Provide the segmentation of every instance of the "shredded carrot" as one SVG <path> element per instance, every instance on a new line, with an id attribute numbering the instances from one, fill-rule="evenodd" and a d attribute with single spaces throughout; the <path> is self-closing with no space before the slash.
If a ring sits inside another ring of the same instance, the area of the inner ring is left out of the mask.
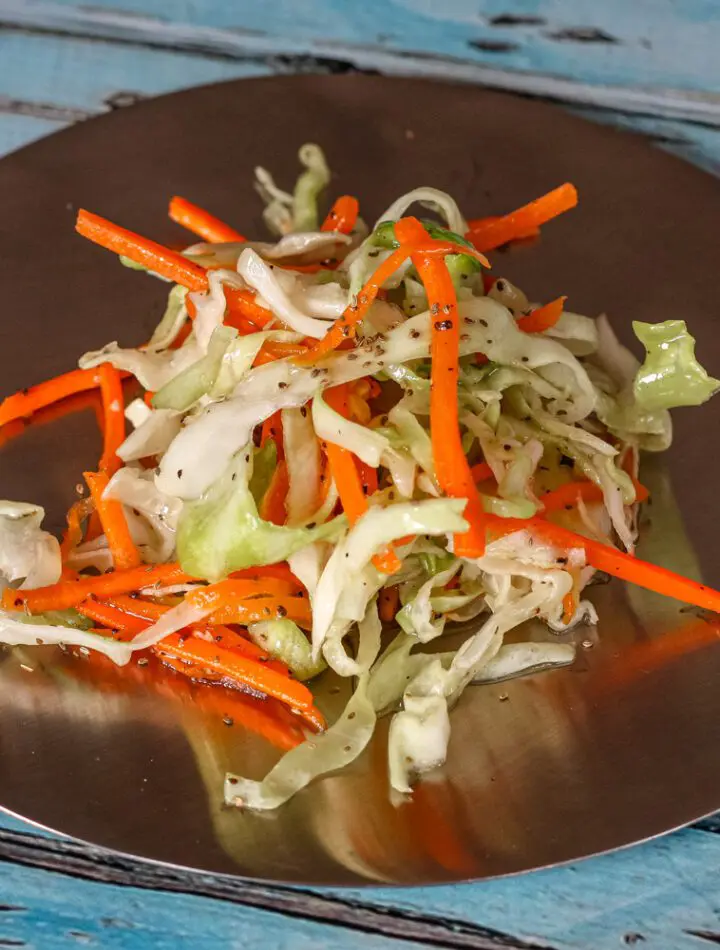
<path id="1" fill-rule="evenodd" d="M 310 712 L 320 727 L 324 727 L 324 719 L 314 706 L 312 694 L 306 685 L 280 674 L 263 663 L 237 654 L 216 644 L 197 637 L 184 638 L 176 633 L 162 640 L 158 652 L 201 666 L 253 690 L 278 699 L 302 714 Z"/>
<path id="2" fill-rule="evenodd" d="M 289 487 L 289 480 L 286 461 L 278 461 L 268 488 L 261 502 L 259 514 L 262 519 L 277 525 L 285 525 L 287 514 L 285 505 Z"/>
<path id="3" fill-rule="evenodd" d="M 517 318 L 517 326 L 525 332 L 532 333 L 541 333 L 555 326 L 563 312 L 564 301 L 568 298 L 561 296 L 547 304 L 532 311 L 528 314 Z"/>
<path id="4" fill-rule="evenodd" d="M 602 489 L 591 481 L 583 481 L 575 482 L 571 481 L 541 496 L 540 500 L 543 506 L 543 513 L 555 512 L 576 507 L 580 499 L 586 502 L 603 502 L 604 495 Z M 641 483 L 633 479 L 636 492 L 636 502 L 644 502 L 649 496 L 649 492 Z"/>
<path id="5" fill-rule="evenodd" d="M 479 219 L 470 221 L 467 237 L 479 251 L 485 252 L 493 250 L 511 241 L 531 236 L 535 233 L 536 229 L 566 211 L 576 206 L 578 198 L 576 189 L 572 184 L 566 183 L 509 214 L 495 219 Z"/>
<path id="6" fill-rule="evenodd" d="M 93 242 L 113 252 L 126 257 L 167 279 L 195 291 L 207 291 L 209 285 L 206 269 L 188 260 L 180 254 L 158 243 L 132 232 L 81 208 L 76 221 L 76 231 Z M 247 317 L 254 323 L 264 313 L 263 324 L 272 316 L 270 312 L 254 303 L 254 296 L 247 290 L 225 287 L 225 295 L 229 310 L 239 318 Z M 248 329 L 241 323 L 240 328 L 246 333 Z"/>
<path id="7" fill-rule="evenodd" d="M 209 243 L 227 243 L 244 242 L 245 238 L 236 230 L 202 208 L 179 196 L 174 196 L 171 200 L 169 206 L 169 215 L 172 220 Z"/>
<path id="8" fill-rule="evenodd" d="M 132 539 L 122 505 L 119 501 L 104 498 L 103 494 L 109 482 L 108 474 L 101 472 L 85 472 L 84 477 L 89 487 L 95 510 L 98 514 L 116 570 L 126 570 L 139 566 L 141 562 L 140 554 Z"/>
<path id="9" fill-rule="evenodd" d="M 3 594 L 2 604 L 5 609 L 25 609 L 32 614 L 75 607 L 89 597 L 93 596 L 102 599 L 158 585 L 186 583 L 194 579 L 183 571 L 177 563 L 150 566 L 144 565 L 126 570 L 116 570 L 104 575 L 81 578 L 75 581 L 62 581 L 55 584 L 31 590 L 14 590 L 7 587 Z"/>
<path id="10" fill-rule="evenodd" d="M 300 343 L 286 343 L 278 341 L 268 341 L 264 342 L 253 363 L 254 367 L 278 360 L 301 355 L 307 352 L 308 347 Z"/>
<path id="11" fill-rule="evenodd" d="M 563 611 L 563 622 L 567 624 L 570 622 L 575 614 L 577 607 L 577 599 L 574 589 L 568 592 L 562 599 Z"/>
<path id="12" fill-rule="evenodd" d="M 331 473 L 337 489 L 343 509 L 350 523 L 354 524 L 368 509 L 368 503 L 354 455 L 346 449 L 333 443 L 326 443 L 325 448 Z M 324 398 L 331 407 L 342 416 L 348 418 L 347 383 L 327 389 L 324 393 Z M 392 548 L 392 546 L 378 553 L 373 557 L 373 563 L 378 570 L 386 574 L 395 574 L 401 567 L 401 562 Z"/>
<path id="13" fill-rule="evenodd" d="M 15 393 L 4 399 L 0 405 L 0 427 L 19 419 L 24 419 L 41 409 L 79 393 L 98 388 L 100 381 L 99 369 L 95 368 L 86 370 L 77 369 Z"/>
<path id="14" fill-rule="evenodd" d="M 256 295 L 254 291 L 231 288 L 226 288 L 226 297 L 232 310 L 248 320 L 257 328 L 262 328 L 275 318 L 272 311 L 262 306 L 256 302 Z"/>
<path id="15" fill-rule="evenodd" d="M 61 555 L 64 562 L 72 550 L 82 542 L 83 536 L 82 523 L 94 510 L 94 503 L 91 497 L 78 500 L 72 504 L 66 515 L 67 527 L 61 545 Z"/>
<path id="16" fill-rule="evenodd" d="M 495 478 L 493 471 L 489 464 L 486 462 L 482 462 L 474 465 L 470 468 L 471 475 L 475 483 L 479 483 L 491 479 Z"/>
<path id="17" fill-rule="evenodd" d="M 17 418 L 0 427 L 0 446 L 5 444 L 20 436 L 29 428 L 41 427 L 76 413 L 89 409 L 93 409 L 99 428 L 102 432 L 103 423 L 102 402 L 98 389 L 90 390 L 78 393 L 39 409 L 28 418 Z"/>
<path id="18" fill-rule="evenodd" d="M 109 601 L 99 601 L 95 599 L 89 599 L 78 606 L 78 612 L 111 630 L 118 631 L 121 639 L 130 639 L 143 631 L 159 619 L 171 608 L 167 606 L 145 600 L 121 595 Z M 272 658 L 269 654 L 254 643 L 228 627 L 222 625 L 194 624 L 191 629 L 195 635 L 220 644 L 226 648 L 236 650 L 243 655 L 267 664 L 285 675 L 289 672 L 288 667 L 283 663 Z"/>
<path id="19" fill-rule="evenodd" d="M 306 590 L 300 581 L 292 572 L 289 566 L 286 562 L 279 562 L 279 563 L 268 565 L 256 566 L 238 571 L 230 575 L 230 579 L 247 579 L 276 578 L 280 580 L 284 580 L 299 591 Z"/>
<path id="20" fill-rule="evenodd" d="M 312 621 L 310 604 L 306 597 L 285 595 L 281 597 L 271 596 L 240 597 L 218 608 L 208 619 L 208 623 L 234 624 L 245 625 L 262 621 L 283 618 L 289 619 L 303 627 L 309 627 Z"/>
<path id="21" fill-rule="evenodd" d="M 185 258 L 180 254 L 117 225 L 82 208 L 77 215 L 76 231 L 93 242 L 115 253 L 126 257 L 167 279 L 195 291 L 207 291 L 208 283 L 205 269 Z"/>
<path id="22" fill-rule="evenodd" d="M 116 453 L 125 438 L 124 398 L 123 394 L 121 376 L 118 370 L 109 363 L 104 363 L 98 368 L 103 405 L 104 420 L 103 435 L 103 451 L 99 466 L 100 471 L 110 476 L 122 466 L 122 462 Z"/>
<path id="23" fill-rule="evenodd" d="M 400 605 L 399 592 L 399 587 L 396 585 L 391 587 L 385 587 L 380 590 L 378 597 L 379 615 L 382 622 L 389 623 L 393 621 Z"/>
<path id="24" fill-rule="evenodd" d="M 459 557 L 481 557 L 485 548 L 485 513 L 463 448 L 459 422 L 457 389 L 459 369 L 459 318 L 457 310 L 457 298 L 450 274 L 443 258 L 431 258 L 426 255 L 413 253 L 412 260 L 425 287 L 431 315 L 431 371 L 430 426 L 434 465 L 439 485 L 443 492 L 450 497 L 467 499 L 464 517 L 469 523 L 468 532 L 454 536 L 454 551 Z M 416 218 L 403 218 L 395 224 L 395 235 L 401 243 L 420 242 L 426 230 Z"/>
<path id="25" fill-rule="evenodd" d="M 520 530 L 528 530 L 534 535 L 563 550 L 578 548 L 584 549 L 588 564 L 608 574 L 615 576 L 649 590 L 716 612 L 720 612 L 720 592 L 668 570 L 619 551 L 611 546 L 590 539 L 538 517 L 526 519 L 502 518 L 488 515 L 490 529 L 498 537 Z"/>
<path id="26" fill-rule="evenodd" d="M 334 231 L 346 234 L 350 234 L 355 226 L 357 220 L 359 209 L 359 204 L 356 198 L 345 194 L 337 199 L 321 226 L 321 231 L 325 232 Z"/>
<path id="27" fill-rule="evenodd" d="M 322 716 L 314 707 L 311 693 L 305 686 L 290 678 L 288 668 L 271 660 L 260 648 L 224 627 L 214 629 L 223 631 L 207 639 L 202 636 L 186 637 L 179 634 L 173 634 L 152 647 L 152 651 L 162 659 L 167 655 L 188 664 L 194 664 L 251 689 L 280 700 L 299 712 L 312 712 L 309 721 L 322 727 Z M 152 621 L 126 612 L 115 605 L 90 600 L 78 605 L 79 612 L 110 629 L 122 631 L 126 639 L 145 631 Z"/>

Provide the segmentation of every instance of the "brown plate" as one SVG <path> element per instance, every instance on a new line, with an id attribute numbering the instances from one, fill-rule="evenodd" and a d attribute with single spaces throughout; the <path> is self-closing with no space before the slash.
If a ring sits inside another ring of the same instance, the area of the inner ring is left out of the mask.
<path id="1" fill-rule="evenodd" d="M 601 620 L 597 645 L 585 651 L 572 669 L 467 692 L 454 714 L 448 766 L 420 785 L 412 801 L 393 805 L 388 796 L 382 732 L 356 767 L 316 784 L 274 815 L 255 815 L 221 808 L 221 778 L 226 767 L 260 777 L 276 757 L 262 712 L 213 695 L 211 705 L 192 689 L 177 693 L 169 673 L 156 683 L 149 669 L 124 672 L 49 651 L 9 651 L 0 665 L 0 801 L 5 808 L 48 827 L 135 855 L 186 866 L 274 880 L 339 883 L 383 882 L 412 884 L 469 879 L 522 871 L 613 849 L 672 829 L 720 807 L 720 656 L 714 628 L 672 601 L 613 583 L 596 591 Z M 73 235 L 74 211 L 83 206 L 171 244 L 186 238 L 165 216 L 168 197 L 177 192 L 218 211 L 247 234 L 262 234 L 260 201 L 252 189 L 252 167 L 262 162 L 285 184 L 295 179 L 297 147 L 308 139 L 323 144 L 335 174 L 332 191 L 357 193 L 370 220 L 397 195 L 419 184 L 448 189 L 469 215 L 501 213 L 568 179 L 578 184 L 582 206 L 547 228 L 538 247 L 495 256 L 496 272 L 515 279 L 540 301 L 566 293 L 573 310 L 593 314 L 606 309 L 625 339 L 632 319 L 688 318 L 705 365 L 720 373 L 715 225 L 720 219 L 720 188 L 715 180 L 629 135 L 583 122 L 549 106 L 471 88 L 365 76 L 260 79 L 200 88 L 149 101 L 61 132 L 0 161 L 0 285 L 3 289 L 0 356 L 3 394 L 73 367 L 79 353 L 113 339 L 132 345 L 146 338 L 161 312 L 164 288 Z M 664 467 L 653 459 L 643 474 L 655 494 L 643 543 L 645 556 L 720 584 L 715 534 L 720 400 L 699 410 L 678 413 L 676 441 Z M 1 449 L 0 497 L 40 501 L 56 530 L 84 467 L 94 464 L 99 445 L 91 412 L 26 431 Z M 222 724 L 223 712 L 236 718 L 233 728 Z M 685 645 L 672 660 L 668 644 Z M 328 692 L 326 706 L 342 699 Z"/>

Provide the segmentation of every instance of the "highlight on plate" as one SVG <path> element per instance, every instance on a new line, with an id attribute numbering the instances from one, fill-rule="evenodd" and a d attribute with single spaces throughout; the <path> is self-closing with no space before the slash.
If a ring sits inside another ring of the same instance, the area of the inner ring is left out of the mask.
<path id="1" fill-rule="evenodd" d="M 96 471 L 84 473 L 87 491 L 71 506 L 61 543 L 42 529 L 43 509 L 30 503 L 0 502 L 1 643 L 102 652 L 117 664 L 147 664 L 149 655 L 207 689 L 248 691 L 300 725 L 288 751 L 262 781 L 227 775 L 225 801 L 254 809 L 277 808 L 316 777 L 352 762 L 370 741 L 379 715 L 390 714 L 388 775 L 391 788 L 407 793 L 418 775 L 444 762 L 450 737 L 450 710 L 466 687 L 572 662 L 575 648 L 555 635 L 598 617 L 583 592 L 597 571 L 712 611 L 720 610 L 720 593 L 634 556 L 639 506 L 648 496 L 638 477 L 639 452 L 664 450 L 671 444 L 670 408 L 704 403 L 719 387 L 695 359 L 693 338 L 681 319 L 632 325 L 647 354 L 641 364 L 617 339 L 605 316 L 593 320 L 566 309 L 564 297 L 537 305 L 491 268 L 484 254 L 515 241 L 536 238 L 540 228 L 578 202 L 569 183 L 502 217 L 467 220 L 449 194 L 422 186 L 398 198 L 372 226 L 364 221 L 355 197 L 339 196 L 323 219 L 318 206 L 331 177 L 319 146 L 305 144 L 298 155 L 304 168 L 291 194 L 258 167 L 256 184 L 274 241 L 252 240 L 182 197 L 172 198 L 169 215 L 201 240 L 179 253 L 84 210 L 78 214 L 77 232 L 119 256 L 122 264 L 170 282 L 167 308 L 152 337 L 127 350 L 114 343 L 80 357 L 78 369 L 5 398 L 0 407 L 0 436 L 53 412 L 73 411 L 80 394 L 99 392 L 103 450 Z M 328 725 L 313 699 L 313 679 L 328 667 L 353 682 L 352 696 L 338 721 Z M 506 634 L 532 617 L 548 625 L 547 642 L 502 643 Z M 446 633 L 467 631 L 459 649 L 442 648 Z M 433 218 L 409 216 L 412 205 L 427 209 Z"/>

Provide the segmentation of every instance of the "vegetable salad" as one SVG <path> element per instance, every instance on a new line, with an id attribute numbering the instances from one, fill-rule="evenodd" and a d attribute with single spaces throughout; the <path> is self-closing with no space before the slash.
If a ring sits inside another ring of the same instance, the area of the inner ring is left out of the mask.
<path id="1" fill-rule="evenodd" d="M 158 662 L 211 689 L 237 689 L 280 705 L 301 727 L 282 758 L 262 781 L 227 775 L 226 803 L 256 809 L 277 808 L 316 777 L 351 763 L 368 744 L 380 715 L 390 714 L 388 772 L 391 788 L 408 794 L 416 777 L 444 762 L 450 737 L 450 709 L 467 686 L 573 662 L 575 647 L 554 635 L 598 618 L 584 591 L 597 571 L 710 610 L 720 609 L 720 593 L 636 557 L 637 509 L 649 495 L 639 479 L 639 452 L 665 450 L 672 440 L 670 408 L 702 404 L 720 387 L 699 364 L 684 321 L 632 324 L 646 354 L 642 363 L 617 340 L 606 317 L 592 319 L 568 310 L 565 297 L 537 305 L 492 267 L 486 255 L 513 242 L 537 240 L 540 228 L 577 204 L 577 192 L 569 183 L 502 217 L 466 220 L 450 194 L 422 186 L 398 198 L 373 225 L 363 220 L 356 197 L 339 196 L 324 217 L 320 209 L 331 175 L 320 147 L 308 143 L 299 152 L 302 173 L 289 193 L 263 168 L 255 174 L 272 240 L 253 240 L 184 198 L 173 197 L 169 216 L 200 239 L 179 253 L 82 209 L 76 222 L 79 234 L 118 255 L 122 264 L 170 282 L 166 311 L 150 339 L 131 349 L 112 344 L 81 356 L 78 369 L 8 397 L 0 405 L 1 431 L 81 408 L 98 393 L 103 447 L 96 471 L 84 473 L 86 490 L 70 508 L 61 541 L 42 530 L 43 509 L 35 504 L 0 502 L 0 643 L 97 651 L 119 665 Z M 313 680 L 328 668 L 353 682 L 352 696 L 338 721 L 328 724 L 313 697 Z M 507 633 L 533 617 L 546 622 L 547 642 L 503 642 Z M 458 649 L 442 642 L 452 630 L 466 631 Z"/>

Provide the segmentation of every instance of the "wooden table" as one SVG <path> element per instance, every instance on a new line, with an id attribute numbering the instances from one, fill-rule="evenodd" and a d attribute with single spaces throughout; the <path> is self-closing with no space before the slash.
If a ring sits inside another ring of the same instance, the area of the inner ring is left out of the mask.
<path id="1" fill-rule="evenodd" d="M 453 78 L 552 99 L 593 119 L 640 130 L 659 144 L 714 172 L 720 165 L 720 5 L 709 0 L 489 0 L 269 0 L 255 3 L 212 0 L 121 0 L 94 0 L 91 6 L 41 0 L 0 0 L 0 155 L 72 123 L 150 95 L 220 79 L 294 72 L 342 72 L 355 69 Z M 612 950 L 630 945 L 655 950 L 696 950 L 720 943 L 720 821 L 714 818 L 649 844 L 563 868 L 483 884 L 425 889 L 344 891 L 279 888 L 245 884 L 212 875 L 172 872 L 42 833 L 21 822 L 0 817 L 0 946 L 60 950 L 85 946 L 132 950 L 240 947 L 393 950 L 419 945 L 454 948 L 564 948 Z"/>

